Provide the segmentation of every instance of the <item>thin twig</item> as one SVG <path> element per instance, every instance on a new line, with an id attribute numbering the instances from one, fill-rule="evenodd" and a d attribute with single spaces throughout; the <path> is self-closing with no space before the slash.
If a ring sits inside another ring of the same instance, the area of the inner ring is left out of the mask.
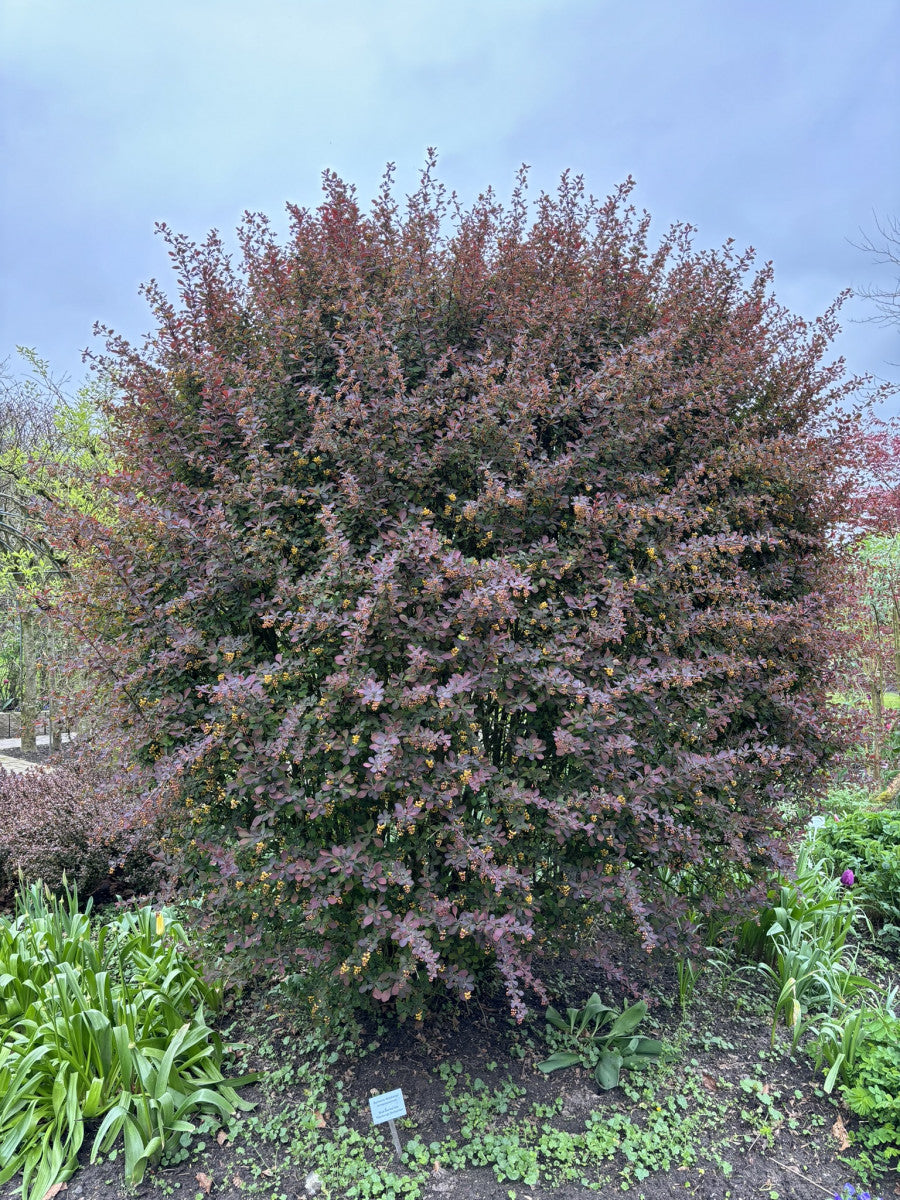
<path id="1" fill-rule="evenodd" d="M 834 1193 L 830 1188 L 826 1188 L 805 1176 L 802 1172 L 793 1167 L 783 1163 L 771 1157 L 771 1161 L 783 1169 L 792 1173 L 802 1179 L 807 1183 L 830 1196 L 834 1197 Z"/>

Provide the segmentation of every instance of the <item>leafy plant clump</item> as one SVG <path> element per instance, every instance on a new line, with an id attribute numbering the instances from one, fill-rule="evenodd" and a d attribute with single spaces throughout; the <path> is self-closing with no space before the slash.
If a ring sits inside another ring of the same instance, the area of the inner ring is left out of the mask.
<path id="1" fill-rule="evenodd" d="M 641 1069 L 656 1061 L 663 1052 L 663 1044 L 656 1039 L 636 1035 L 635 1031 L 647 1013 L 647 1004 L 641 1000 L 619 1013 L 602 1002 L 598 994 L 594 992 L 582 1010 L 568 1007 L 565 1018 L 552 1006 L 548 1007 L 546 1016 L 553 1042 L 567 1048 L 557 1050 L 547 1059 L 536 1066 L 545 1073 L 579 1064 L 593 1071 L 595 1080 L 602 1089 L 609 1090 L 618 1086 L 621 1069 Z"/>
<path id="2" fill-rule="evenodd" d="M 61 901 L 51 898 L 39 883 L 19 892 L 16 919 L 0 918 L 0 1184 L 22 1172 L 22 1200 L 38 1199 L 75 1171 L 86 1119 L 102 1118 L 93 1143 L 91 1161 L 124 1136 L 126 1182 L 136 1185 L 173 1136 L 196 1129 L 189 1117 L 200 1111 L 224 1118 L 249 1105 L 233 1090 L 242 1080 L 226 1081 L 220 1069 L 225 1046 L 207 1023 L 206 1014 L 220 999 L 184 953 L 185 934 L 181 926 L 146 907 L 98 925 L 90 917 L 90 902 L 80 913 L 74 892 Z"/>
<path id="3" fill-rule="evenodd" d="M 874 916 L 900 924 L 900 809 L 880 811 L 854 811 L 844 814 L 838 822 L 828 821 L 816 834 L 816 850 L 825 860 L 830 870 L 837 875 L 848 869 L 854 874 L 853 894 L 858 904 Z"/>
<path id="4" fill-rule="evenodd" d="M 769 274 L 732 249 L 699 253 L 679 227 L 654 246 L 624 187 L 600 204 L 569 176 L 529 214 L 523 177 L 506 209 L 489 192 L 467 212 L 448 201 L 429 167 L 403 210 L 387 185 L 367 215 L 347 186 L 329 174 L 317 212 L 290 207 L 291 236 L 280 245 L 262 216 L 248 216 L 240 232 L 241 266 L 233 267 L 216 233 L 200 247 L 163 229 L 179 279 L 180 302 L 146 289 L 159 327 L 142 351 L 111 335 L 105 365 L 120 392 L 107 411 L 115 467 L 104 478 L 111 514 L 55 522 L 60 546 L 71 538 L 91 576 L 70 614 L 111 673 L 107 708 L 129 784 L 170 817 L 172 862 L 234 948 L 413 1015 L 444 987 L 466 997 L 485 975 L 499 974 L 518 1018 L 529 986 L 546 999 L 531 957 L 617 913 L 629 919 L 648 948 L 692 940 L 692 917 L 737 897 L 782 864 L 779 804 L 788 789 L 799 790 L 833 751 L 832 734 L 806 698 L 828 689 L 835 528 L 842 518 L 846 438 L 832 406 L 845 392 L 837 367 L 822 365 L 834 317 L 807 328 L 772 299 Z"/>
<path id="5" fill-rule="evenodd" d="M 883 1011 L 871 1017 L 863 1040 L 851 1068 L 845 1072 L 846 1084 L 842 1089 L 842 1097 L 850 1109 L 862 1118 L 857 1137 L 859 1143 L 868 1151 L 879 1170 L 896 1170 L 900 1164 L 900 1019 L 891 1011 Z"/>

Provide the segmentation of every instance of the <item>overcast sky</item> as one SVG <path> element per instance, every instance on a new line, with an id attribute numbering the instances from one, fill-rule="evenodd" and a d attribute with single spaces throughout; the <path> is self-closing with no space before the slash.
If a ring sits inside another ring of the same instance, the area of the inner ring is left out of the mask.
<path id="1" fill-rule="evenodd" d="M 136 338 L 151 324 L 137 287 L 153 275 L 168 285 L 167 260 L 154 221 L 200 238 L 212 225 L 230 233 L 248 207 L 281 219 L 285 202 L 317 205 L 321 170 L 332 167 L 369 199 L 388 161 L 396 162 L 400 187 L 411 188 L 429 145 L 438 147 L 442 180 L 468 199 L 490 183 L 505 197 L 521 162 L 532 165 L 532 189 L 552 188 L 564 167 L 584 175 L 589 190 L 603 196 L 630 173 L 637 179 L 637 202 L 652 213 L 658 233 L 676 218 L 693 224 L 704 247 L 732 238 L 775 262 L 777 298 L 805 316 L 817 315 L 846 287 L 892 284 L 893 274 L 853 247 L 883 219 L 900 213 L 900 0 L 536 0 L 0 0 L 2 297 L 0 360 L 25 343 L 78 381 L 95 319 Z M 847 306 L 840 348 L 852 369 L 900 382 L 900 330 L 852 321 L 873 311 L 858 299 Z"/>

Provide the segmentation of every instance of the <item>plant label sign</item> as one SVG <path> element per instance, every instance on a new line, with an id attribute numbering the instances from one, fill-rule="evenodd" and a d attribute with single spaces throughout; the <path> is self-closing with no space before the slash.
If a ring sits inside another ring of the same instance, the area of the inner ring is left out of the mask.
<path id="1" fill-rule="evenodd" d="M 370 1098 L 369 1103 L 373 1124 L 388 1123 L 398 1157 L 402 1156 L 402 1150 L 395 1122 L 396 1120 L 406 1116 L 406 1108 L 402 1090 L 399 1088 Z"/>

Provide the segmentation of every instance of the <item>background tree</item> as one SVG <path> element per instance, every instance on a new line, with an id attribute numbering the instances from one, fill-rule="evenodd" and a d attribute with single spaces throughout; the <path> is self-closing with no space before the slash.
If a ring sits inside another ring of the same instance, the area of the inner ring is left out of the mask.
<path id="1" fill-rule="evenodd" d="M 876 415 L 872 409 L 860 426 L 858 436 L 858 481 L 852 508 L 852 519 L 859 541 L 853 574 L 849 582 L 851 603 L 855 604 L 856 648 L 856 671 L 868 696 L 872 714 L 873 772 L 877 784 L 881 782 L 886 724 L 884 694 L 887 683 L 893 692 L 900 689 L 900 425 L 897 418 L 887 419 Z M 888 325 L 900 325 L 900 224 L 895 218 L 877 225 L 877 237 L 865 239 L 861 246 L 880 265 L 891 265 L 899 272 L 893 286 L 862 288 L 857 294 L 873 302 L 876 310 L 869 319 Z M 897 388 L 884 383 L 873 400 L 889 401 L 896 394 Z"/>
<path id="2" fill-rule="evenodd" d="M 879 265 L 895 268 L 897 276 L 893 284 L 883 287 L 875 285 L 857 290 L 860 296 L 873 302 L 876 310 L 870 319 L 886 325 L 900 327 L 900 219 L 892 217 L 883 222 L 876 222 L 876 235 L 872 237 L 866 236 L 860 246 Z"/>
<path id="3" fill-rule="evenodd" d="M 73 591 L 72 620 L 105 648 L 111 730 L 146 813 L 164 811 L 177 868 L 234 945 L 414 1013 L 442 986 L 467 996 L 483 974 L 498 971 L 517 1016 L 527 985 L 543 991 L 531 956 L 609 922 L 631 922 L 648 949 L 693 938 L 696 924 L 783 866 L 781 800 L 809 789 L 835 744 L 816 702 L 828 685 L 839 530 L 847 512 L 848 425 L 838 408 L 851 386 L 823 358 L 836 325 L 832 312 L 810 326 L 774 302 L 769 268 L 754 273 L 750 254 L 695 251 L 687 228 L 675 227 L 652 247 L 648 219 L 629 207 L 629 184 L 599 203 L 569 176 L 530 213 L 522 177 L 507 209 L 489 191 L 468 211 L 446 198 L 430 166 L 403 211 L 387 182 L 369 214 L 332 174 L 317 213 L 290 208 L 291 234 L 282 247 L 262 216 L 246 216 L 236 270 L 215 233 L 199 246 L 162 228 L 178 278 L 177 304 L 153 283 L 146 290 L 158 327 L 141 350 L 110 333 L 104 361 L 119 396 L 106 410 L 111 439 L 108 514 L 75 514 L 56 525 L 57 545 L 77 546 L 89 582 Z"/>
<path id="4" fill-rule="evenodd" d="M 47 364 L 32 351 L 22 347 L 20 354 L 30 371 L 14 374 L 7 363 L 0 372 L 0 595 L 4 597 L 6 618 L 4 646 L 9 648 L 4 661 L 16 667 L 16 680 L 8 685 L 20 704 L 22 749 L 27 752 L 36 749 L 36 722 L 43 703 L 47 705 L 51 749 L 56 739 L 54 697 L 57 690 L 57 659 L 66 657 L 61 641 L 62 631 L 56 628 L 47 613 L 71 575 L 70 561 L 53 547 L 41 514 L 41 504 L 61 501 L 80 508 L 96 505 L 89 485 L 75 481 L 76 472 L 97 467 L 99 443 L 96 434 L 98 385 L 84 385 L 73 398 L 52 375 Z M 66 483 L 62 483 L 59 469 L 65 465 Z"/>

